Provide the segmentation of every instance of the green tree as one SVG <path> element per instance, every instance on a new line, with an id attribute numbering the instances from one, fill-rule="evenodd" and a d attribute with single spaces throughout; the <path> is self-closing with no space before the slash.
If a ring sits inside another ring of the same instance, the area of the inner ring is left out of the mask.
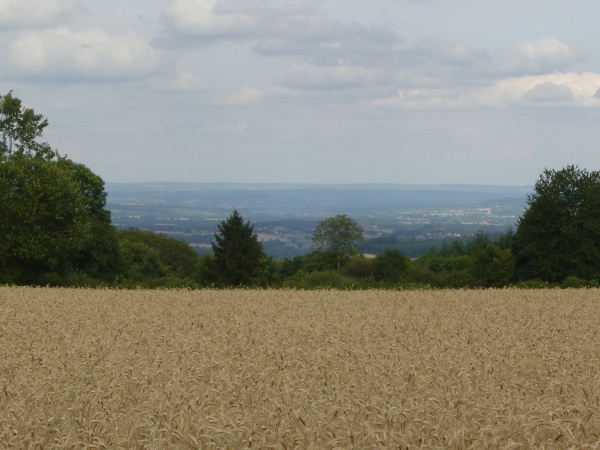
<path id="1" fill-rule="evenodd" d="M 378 255 L 374 260 L 374 276 L 375 280 L 391 283 L 399 283 L 408 270 L 409 266 L 409 259 L 397 250 L 386 250 L 382 255 Z"/>
<path id="2" fill-rule="evenodd" d="M 466 255 L 467 253 L 463 240 L 458 239 L 454 239 L 449 245 L 445 240 L 442 244 L 439 250 L 432 249 L 430 253 L 438 256 L 447 257 L 453 257 Z"/>
<path id="3" fill-rule="evenodd" d="M 61 168 L 66 171 L 77 184 L 84 202 L 86 219 L 88 223 L 88 235 L 75 255 L 74 266 L 79 270 L 95 278 L 110 279 L 117 273 L 119 266 L 119 252 L 116 231 L 112 224 L 110 211 L 105 208 L 107 195 L 102 178 L 91 171 L 88 167 L 65 158 L 59 158 L 58 163 Z"/>
<path id="4" fill-rule="evenodd" d="M 163 266 L 166 274 L 173 277 L 180 278 L 195 278 L 197 274 L 199 261 L 197 253 L 194 250 L 188 243 L 162 234 L 134 228 L 118 231 L 118 237 L 120 242 L 125 241 L 144 244 L 153 249 L 157 256 L 161 266 Z"/>
<path id="5" fill-rule="evenodd" d="M 359 249 L 358 245 L 364 240 L 363 234 L 363 230 L 353 219 L 346 215 L 336 215 L 335 217 L 331 217 L 323 220 L 318 223 L 314 231 L 312 239 L 314 245 L 317 250 L 334 254 L 336 261 L 338 271 L 342 264 L 351 256 L 359 253 Z"/>
<path id="6" fill-rule="evenodd" d="M 137 242 L 124 239 L 119 239 L 119 245 L 120 260 L 123 266 L 122 273 L 126 279 L 138 282 L 145 282 L 153 279 L 165 277 L 168 274 L 166 268 L 161 264 L 159 252 L 144 242 Z"/>
<path id="7" fill-rule="evenodd" d="M 340 271 L 343 275 L 354 278 L 358 280 L 374 280 L 374 260 L 364 257 L 364 255 L 356 255 L 349 258 L 341 268 Z"/>
<path id="8" fill-rule="evenodd" d="M 474 262 L 472 273 L 477 280 L 478 285 L 485 287 L 501 287 L 510 284 L 513 277 L 514 267 L 514 259 L 510 249 L 503 249 L 491 244 L 487 244 L 485 248 L 477 250 L 473 256 Z"/>
<path id="9" fill-rule="evenodd" d="M 66 274 L 73 266 L 74 255 L 82 248 L 89 231 L 85 202 L 77 182 L 56 162 L 51 162 L 25 157 L 20 157 L 7 160 L 0 164 L 0 246 L 0 269 L 6 281 L 21 283 L 35 283 L 41 274 L 51 272 Z"/>
<path id="10" fill-rule="evenodd" d="M 544 170 L 535 185 L 535 192 L 528 196 L 527 207 L 519 222 L 513 241 L 513 252 L 515 256 L 515 273 L 518 279 L 539 279 L 549 282 L 560 282 L 570 275 L 587 280 L 598 279 L 600 275 L 600 171 L 587 171 L 572 165 L 560 170 Z"/>
<path id="11" fill-rule="evenodd" d="M 35 140 L 41 137 L 45 128 L 48 126 L 48 121 L 40 114 L 36 114 L 33 109 L 24 107 L 21 100 L 12 96 L 12 90 L 0 98 L 0 155 L 7 156 L 18 154 L 38 157 L 46 159 L 51 159 L 56 156 L 56 152 L 52 150 L 49 144 L 44 142 L 41 143 Z"/>
<path id="12" fill-rule="evenodd" d="M 281 263 L 279 274 L 282 279 L 293 275 L 299 272 L 308 273 L 325 271 L 329 270 L 336 265 L 336 259 L 334 254 L 313 251 L 303 255 L 300 255 L 290 259 L 284 259 Z"/>
<path id="13" fill-rule="evenodd" d="M 253 231 L 254 227 L 249 221 L 245 223 L 242 216 L 235 210 L 228 219 L 221 221 L 218 227 L 218 233 L 214 234 L 215 240 L 212 244 L 214 258 L 210 260 L 210 275 L 214 284 L 218 286 L 248 286 L 265 283 L 268 276 L 268 270 L 269 260 L 264 252 L 262 245 Z"/>
<path id="14" fill-rule="evenodd" d="M 480 230 L 465 244 L 465 254 L 471 256 L 472 256 L 480 250 L 484 250 L 487 246 L 491 244 L 491 240 L 489 235 L 482 230 Z"/>
<path id="15" fill-rule="evenodd" d="M 20 100 L 10 93 L 0 98 L 0 222 L 0 276 L 2 280 L 20 283 L 38 283 L 43 274 L 68 275 L 72 270 L 96 277 L 109 278 L 117 268 L 118 252 L 115 231 L 111 223 L 110 214 L 105 208 L 106 196 L 103 180 L 86 167 L 61 156 L 46 143 L 37 142 L 49 122 L 31 109 L 24 108 Z"/>

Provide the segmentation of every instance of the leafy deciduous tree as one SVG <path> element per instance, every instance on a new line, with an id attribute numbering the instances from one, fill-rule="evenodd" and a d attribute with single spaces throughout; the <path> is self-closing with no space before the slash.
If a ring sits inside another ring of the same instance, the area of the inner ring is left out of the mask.
<path id="1" fill-rule="evenodd" d="M 65 273 L 73 267 L 73 255 L 82 247 L 89 230 L 85 210 L 86 206 L 78 185 L 58 163 L 23 157 L 9 159 L 0 164 L 0 252 L 0 270 L 8 281 L 23 283 L 33 282 L 42 274 L 48 272 Z"/>
<path id="2" fill-rule="evenodd" d="M 161 278 L 167 275 L 167 270 L 161 263 L 158 251 L 146 243 L 132 241 L 125 239 L 119 239 L 119 246 L 120 260 L 123 266 L 123 274 L 127 279 L 139 282 L 143 282 L 155 278 Z"/>
<path id="3" fill-rule="evenodd" d="M 118 237 L 120 242 L 125 241 L 144 244 L 151 248 L 155 251 L 160 263 L 164 268 L 165 274 L 178 278 L 195 278 L 197 274 L 199 261 L 198 255 L 188 243 L 162 234 L 149 231 L 141 230 L 134 228 L 118 231 Z"/>
<path id="4" fill-rule="evenodd" d="M 48 121 L 40 114 L 36 114 L 33 109 L 24 107 L 21 100 L 13 96 L 11 91 L 0 98 L 0 155 L 9 156 L 16 154 L 24 154 L 47 159 L 51 159 L 56 156 L 56 152 L 52 150 L 49 144 L 37 142 L 36 139 L 42 136 L 44 130 L 48 125 Z"/>
<path id="5" fill-rule="evenodd" d="M 111 222 L 111 213 L 105 208 L 107 195 L 104 186 L 104 181 L 83 164 L 76 163 L 66 158 L 59 158 L 57 162 L 79 186 L 80 193 L 83 199 L 89 228 L 87 237 L 75 256 L 74 266 L 79 270 L 91 276 L 98 278 L 110 278 L 118 272 L 119 262 L 119 254 L 116 231 Z"/>
<path id="6" fill-rule="evenodd" d="M 397 250 L 386 250 L 382 255 L 378 255 L 374 260 L 374 276 L 375 280 L 393 283 L 397 283 L 400 282 L 407 271 L 409 267 L 409 259 Z"/>
<path id="7" fill-rule="evenodd" d="M 535 185 L 535 192 L 528 196 L 528 206 L 518 223 L 518 227 L 514 237 L 513 252 L 516 258 L 515 269 L 516 276 L 520 279 L 539 279 L 550 282 L 558 282 L 564 280 L 568 275 L 587 280 L 598 279 L 600 275 L 600 171 L 587 171 L 572 165 L 560 170 L 544 170 Z"/>
<path id="8" fill-rule="evenodd" d="M 486 287 L 499 287 L 509 285 L 512 279 L 514 270 L 514 259 L 510 249 L 503 249 L 491 244 L 487 244 L 485 248 L 477 250 L 473 256 L 474 263 L 472 272 L 476 278 L 479 285 Z"/>
<path id="9" fill-rule="evenodd" d="M 336 256 L 337 268 L 339 270 L 343 262 L 353 255 L 359 253 L 358 244 L 363 241 L 363 229 L 353 219 L 346 215 L 336 215 L 335 217 L 331 217 L 323 220 L 318 223 L 314 231 L 312 239 L 314 245 L 319 251 L 323 251 L 331 253 Z"/>
<path id="10" fill-rule="evenodd" d="M 358 280 L 374 280 L 374 260 L 366 258 L 364 255 L 356 255 L 349 258 L 341 268 L 340 273 L 346 276 L 354 278 Z"/>
<path id="11" fill-rule="evenodd" d="M 61 156 L 46 143 L 36 142 L 49 122 L 31 109 L 23 107 L 21 101 L 10 93 L 0 98 L 0 206 L 0 278 L 19 283 L 36 283 L 42 274 L 52 272 L 63 276 L 73 269 L 97 277 L 106 277 L 117 268 L 118 253 L 115 232 L 110 220 L 110 214 L 105 208 L 106 195 L 103 180 L 86 167 Z"/>

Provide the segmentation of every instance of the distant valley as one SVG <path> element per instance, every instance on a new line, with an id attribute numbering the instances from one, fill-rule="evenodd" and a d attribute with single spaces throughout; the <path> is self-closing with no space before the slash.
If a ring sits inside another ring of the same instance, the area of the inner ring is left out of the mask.
<path id="1" fill-rule="evenodd" d="M 108 195 L 107 207 L 111 211 L 114 224 L 119 228 L 135 227 L 167 234 L 189 242 L 201 253 L 208 251 L 219 222 L 236 210 L 252 223 L 268 254 L 276 258 L 291 257 L 310 251 L 312 232 L 318 220 L 338 214 L 347 214 L 364 226 L 366 241 L 364 251 L 377 253 L 387 247 L 397 248 L 413 258 L 449 239 L 466 238 L 481 230 L 491 234 L 504 232 L 515 225 L 526 204 L 527 196 L 534 189 L 530 186 L 354 184 L 344 185 L 268 184 L 187 183 L 166 182 L 162 183 L 106 183 Z"/>

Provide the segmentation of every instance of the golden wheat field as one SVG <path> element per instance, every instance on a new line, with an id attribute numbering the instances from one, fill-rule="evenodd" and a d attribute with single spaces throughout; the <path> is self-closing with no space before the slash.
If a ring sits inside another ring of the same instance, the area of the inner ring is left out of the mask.
<path id="1" fill-rule="evenodd" d="M 288 291 L 284 290 L 124 291 L 1 287 L 0 296 L 0 448 L 223 449 L 333 449 L 600 448 L 600 290 L 365 291 Z"/>

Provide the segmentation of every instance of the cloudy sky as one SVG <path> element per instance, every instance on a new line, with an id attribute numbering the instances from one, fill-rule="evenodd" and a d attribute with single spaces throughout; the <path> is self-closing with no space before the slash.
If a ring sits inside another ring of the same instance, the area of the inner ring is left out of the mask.
<path id="1" fill-rule="evenodd" d="M 559 168 L 572 163 L 593 171 L 600 168 L 600 3 L 596 0 L 288 0 L 0 0 L 0 93 L 12 93 L 51 121 L 44 138 L 62 153 L 90 168 L 108 182 L 162 181 L 289 182 L 310 183 L 448 183 L 532 185 L 544 168 Z"/>

